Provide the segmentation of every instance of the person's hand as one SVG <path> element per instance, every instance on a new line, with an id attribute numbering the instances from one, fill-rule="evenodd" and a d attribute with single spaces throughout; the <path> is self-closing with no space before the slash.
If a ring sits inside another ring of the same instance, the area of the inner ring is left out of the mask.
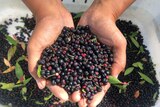
<path id="1" fill-rule="evenodd" d="M 131 1 L 127 3 L 125 7 L 123 7 L 124 9 L 117 9 L 121 3 L 120 4 L 116 4 L 117 2 L 117 0 L 105 0 L 107 1 L 101 0 L 95 0 L 93 4 L 91 6 L 82 16 L 79 22 L 79 25 L 84 25 L 82 26 L 88 25 L 93 33 L 97 35 L 98 39 L 103 43 L 111 47 L 111 48 L 113 52 L 114 62 L 113 62 L 111 71 L 111 75 L 115 77 L 118 77 L 119 73 L 124 69 L 126 62 L 126 40 L 122 33 L 120 32 L 115 23 L 115 22 L 117 18 L 126 7 L 131 3 Z M 90 107 L 96 107 L 101 101 L 105 95 L 110 86 L 109 82 L 107 85 L 102 87 L 102 92 L 100 92 L 95 95 L 94 96 L 92 101 L 88 104 L 86 99 L 81 99 L 78 103 L 80 107 L 84 107 L 87 105 Z M 118 1 L 121 2 L 127 1 L 125 0 L 121 0 L 123 1 Z M 115 3 L 116 5 L 112 4 Z"/>
<path id="2" fill-rule="evenodd" d="M 69 97 L 66 91 L 62 88 L 58 86 L 55 86 L 51 85 L 51 83 L 42 78 L 40 78 L 38 77 L 36 72 L 37 62 L 40 59 L 42 51 L 47 47 L 54 43 L 64 26 L 70 27 L 74 27 L 73 21 L 71 15 L 63 6 L 59 0 L 44 0 L 43 2 L 39 3 L 39 0 L 32 2 L 31 0 L 27 0 L 25 1 L 24 1 L 32 11 L 34 14 L 36 19 L 36 23 L 37 23 L 33 33 L 32 36 L 29 41 L 27 50 L 28 54 L 28 58 L 29 70 L 30 74 L 33 76 L 37 83 L 39 88 L 42 89 L 46 86 L 47 86 L 54 95 L 59 98 L 63 101 L 67 101 L 69 98 Z M 73 93 L 71 97 L 72 101 L 76 101 L 80 99 L 80 97 L 78 98 L 74 95 L 76 94 L 77 95 L 76 91 L 75 93 Z M 40 6 L 36 8 L 35 9 L 36 6 Z M 35 2 L 35 6 L 34 4 Z"/>

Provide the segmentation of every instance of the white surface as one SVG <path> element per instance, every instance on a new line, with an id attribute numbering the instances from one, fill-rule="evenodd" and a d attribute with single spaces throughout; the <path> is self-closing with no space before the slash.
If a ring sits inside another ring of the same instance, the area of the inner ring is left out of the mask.
<path id="1" fill-rule="evenodd" d="M 152 59 L 156 67 L 155 67 L 157 74 L 156 76 L 160 83 L 160 62 L 159 58 L 160 52 L 160 0 L 136 0 L 136 2 L 131 6 L 122 14 L 121 18 L 124 19 L 130 20 L 134 23 L 138 25 L 142 34 L 144 37 L 144 42 L 147 46 L 151 54 Z M 31 15 L 31 13 L 25 6 L 22 2 L 21 0 L 0 0 L 0 23 L 2 23 L 5 19 L 18 17 L 23 16 L 27 15 L 25 14 L 27 13 Z M 88 0 L 87 4 L 84 4 L 84 0 L 74 0 L 77 1 L 73 3 L 72 0 L 64 0 L 64 3 L 67 8 L 72 12 L 78 12 L 85 11 L 92 2 L 94 0 Z M 160 97 L 157 102 L 155 107 L 160 107 Z M 10 32 L 11 34 L 14 32 Z M 2 107 L 1 104 L 0 107 Z"/>

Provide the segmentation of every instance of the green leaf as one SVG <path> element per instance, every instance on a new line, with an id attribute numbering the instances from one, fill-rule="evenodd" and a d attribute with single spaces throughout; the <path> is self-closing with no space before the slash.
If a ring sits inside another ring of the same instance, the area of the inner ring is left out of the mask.
<path id="1" fill-rule="evenodd" d="M 136 62 L 132 64 L 132 66 L 137 67 L 139 67 L 138 64 L 140 62 Z"/>
<path id="2" fill-rule="evenodd" d="M 16 60 L 17 63 L 26 59 L 26 56 L 23 55 Z"/>
<path id="3" fill-rule="evenodd" d="M 25 101 L 27 100 L 27 97 L 25 95 L 27 92 L 27 88 L 25 87 L 24 86 L 21 90 L 21 92 L 22 96 Z"/>
<path id="4" fill-rule="evenodd" d="M 23 71 L 20 65 L 18 64 L 20 63 L 16 63 L 15 73 L 17 78 L 20 79 L 23 75 Z"/>
<path id="5" fill-rule="evenodd" d="M 139 50 L 137 54 L 138 55 L 141 53 L 140 50 Z"/>
<path id="6" fill-rule="evenodd" d="M 84 12 L 80 12 L 76 14 L 73 18 L 74 19 L 80 18 Z"/>
<path id="7" fill-rule="evenodd" d="M 23 81 L 24 86 L 25 85 L 29 83 L 32 78 L 32 77 L 29 78 Z"/>
<path id="8" fill-rule="evenodd" d="M 24 85 L 22 84 L 17 84 L 13 87 L 15 88 L 22 87 Z"/>
<path id="9" fill-rule="evenodd" d="M 139 53 L 138 51 L 137 55 L 141 53 L 144 53 L 144 49 L 143 46 L 140 46 Z"/>
<path id="10" fill-rule="evenodd" d="M 139 32 L 131 32 L 131 36 L 134 37 L 136 37 L 138 33 Z"/>
<path id="11" fill-rule="evenodd" d="M 83 93 L 87 93 L 86 92 L 83 88 L 82 91 Z"/>
<path id="12" fill-rule="evenodd" d="M 35 87 L 30 91 L 30 95 L 28 95 L 28 99 L 32 97 L 30 96 L 32 96 L 34 91 L 35 91 L 36 87 Z"/>
<path id="13" fill-rule="evenodd" d="M 140 62 L 136 62 L 132 64 L 132 66 L 140 68 L 142 71 L 143 69 L 143 64 Z"/>
<path id="14" fill-rule="evenodd" d="M 43 105 L 45 103 L 39 102 L 41 101 L 36 101 L 35 104 L 39 105 Z"/>
<path id="15" fill-rule="evenodd" d="M 118 85 L 113 85 L 123 90 L 127 88 L 126 87 L 129 85 L 127 84 L 124 85 L 120 84 L 116 84 Z"/>
<path id="16" fill-rule="evenodd" d="M 7 57 L 8 59 L 9 62 L 14 55 L 16 51 L 17 47 L 15 46 L 11 46 L 8 51 Z"/>
<path id="17" fill-rule="evenodd" d="M 38 65 L 37 74 L 40 79 L 41 77 L 41 66 L 43 65 Z"/>
<path id="18" fill-rule="evenodd" d="M 26 44 L 23 42 L 19 42 L 19 43 L 24 51 L 26 50 Z"/>
<path id="19" fill-rule="evenodd" d="M 21 90 L 21 94 L 23 95 L 27 93 L 27 88 L 25 87 L 24 86 Z"/>
<path id="20" fill-rule="evenodd" d="M 25 97 L 24 95 L 23 98 L 26 102 L 27 98 L 26 95 Z"/>
<path id="21" fill-rule="evenodd" d="M 129 84 L 125 84 L 124 86 L 123 84 L 123 89 L 126 89 L 128 85 Z"/>
<path id="22" fill-rule="evenodd" d="M 146 75 L 140 72 L 138 72 L 142 79 L 143 79 L 147 82 L 153 85 L 154 85 L 153 81 Z"/>
<path id="23" fill-rule="evenodd" d="M 6 35 L 6 39 L 11 45 L 15 45 L 16 46 L 18 42 L 19 41 L 14 40 L 11 36 Z"/>
<path id="24" fill-rule="evenodd" d="M 44 97 L 44 100 L 47 101 L 54 96 L 53 95 L 52 93 L 51 95 L 50 95 L 46 97 Z"/>
<path id="25" fill-rule="evenodd" d="M 148 61 L 145 57 L 141 59 L 143 62 L 147 62 Z"/>
<path id="26" fill-rule="evenodd" d="M 121 93 L 123 92 L 121 91 L 126 92 L 128 84 L 123 85 L 119 84 L 120 85 L 113 85 L 119 88 L 119 93 Z"/>
<path id="27" fill-rule="evenodd" d="M 142 86 L 146 81 L 143 80 L 139 82 Z"/>
<path id="28" fill-rule="evenodd" d="M 134 69 L 134 67 L 130 67 L 128 68 L 127 68 L 124 74 L 125 76 L 131 73 Z"/>
<path id="29" fill-rule="evenodd" d="M 143 53 L 144 51 L 144 50 L 143 46 L 140 46 L 140 52 Z"/>
<path id="30" fill-rule="evenodd" d="M 13 87 L 14 89 L 15 84 L 13 83 L 1 83 L 0 81 L 0 89 L 9 90 L 7 91 L 12 91 Z"/>
<path id="31" fill-rule="evenodd" d="M 153 100 L 156 101 L 156 98 L 158 94 L 156 91 L 153 96 Z"/>
<path id="32" fill-rule="evenodd" d="M 122 93 L 122 89 L 119 89 L 119 93 Z"/>
<path id="33" fill-rule="evenodd" d="M 111 76 L 110 75 L 108 79 L 109 83 L 114 84 L 121 84 L 122 82 L 118 79 L 115 77 Z"/>
<path id="34" fill-rule="evenodd" d="M 97 42 L 97 38 L 94 38 L 90 40 L 93 42 Z"/>
<path id="35" fill-rule="evenodd" d="M 130 38 L 133 44 L 138 48 L 140 47 L 140 46 L 138 42 L 134 37 L 130 36 Z"/>

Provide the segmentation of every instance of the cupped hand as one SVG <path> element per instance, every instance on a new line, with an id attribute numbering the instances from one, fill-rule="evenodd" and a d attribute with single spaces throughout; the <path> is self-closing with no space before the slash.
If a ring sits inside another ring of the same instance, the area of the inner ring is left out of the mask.
<path id="1" fill-rule="evenodd" d="M 28 55 L 29 71 L 32 76 L 33 76 L 37 83 L 39 88 L 42 89 L 46 86 L 47 86 L 54 95 L 64 101 L 68 100 L 69 98 L 69 97 L 66 91 L 62 88 L 58 86 L 55 86 L 51 85 L 51 83 L 42 78 L 40 78 L 38 77 L 36 72 L 37 62 L 40 59 L 42 51 L 47 47 L 54 43 L 54 40 L 55 42 L 57 38 L 64 26 L 70 27 L 74 27 L 73 21 L 70 13 L 65 9 L 61 3 L 61 2 L 58 1 L 56 5 L 56 10 L 48 14 L 50 15 L 40 15 L 37 17 L 36 18 L 37 23 L 31 38 L 30 39 L 28 45 L 28 50 L 27 48 Z M 74 95 L 77 95 L 75 91 L 71 97 L 73 101 L 76 101 L 80 99 L 80 97 L 78 98 Z"/>
<path id="2" fill-rule="evenodd" d="M 94 4 L 92 4 L 92 5 L 82 16 L 79 22 L 79 25 L 89 25 L 90 28 L 93 33 L 97 35 L 98 39 L 103 43 L 107 45 L 112 49 L 114 57 L 114 61 L 112 65 L 111 74 L 113 76 L 118 77 L 119 73 L 124 69 L 126 62 L 126 40 L 125 38 L 119 30 L 116 25 L 115 22 L 116 21 L 115 14 L 112 10 L 108 10 L 107 12 L 104 12 L 103 7 L 96 3 Z M 86 99 L 82 99 L 79 101 L 79 105 L 80 107 L 84 107 L 87 105 L 90 107 L 95 107 L 100 103 L 110 86 L 109 82 L 107 85 L 102 87 L 102 92 L 97 93 L 93 98 L 93 99 L 88 105 Z M 104 9 L 106 9 L 105 7 Z"/>

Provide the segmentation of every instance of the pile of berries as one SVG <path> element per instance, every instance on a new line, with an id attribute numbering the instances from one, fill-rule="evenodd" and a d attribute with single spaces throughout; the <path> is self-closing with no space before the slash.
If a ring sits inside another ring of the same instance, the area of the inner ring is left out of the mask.
<path id="1" fill-rule="evenodd" d="M 107 84 L 108 82 L 108 75 L 110 75 L 110 72 L 111 66 L 113 62 L 113 55 L 110 49 L 105 45 L 98 41 L 97 36 L 90 32 L 89 26 L 79 26 L 75 29 L 66 27 L 63 28 L 62 32 L 57 39 L 57 41 L 49 47 L 44 50 L 39 61 L 38 60 L 38 65 L 42 65 L 41 68 L 41 76 L 46 79 L 50 81 L 51 81 L 52 85 L 58 85 L 65 89 L 68 93 L 69 94 L 71 94 L 76 91 L 79 90 L 81 91 L 81 96 L 88 99 L 88 101 L 92 100 L 94 95 L 99 92 L 102 91 L 102 86 Z"/>

